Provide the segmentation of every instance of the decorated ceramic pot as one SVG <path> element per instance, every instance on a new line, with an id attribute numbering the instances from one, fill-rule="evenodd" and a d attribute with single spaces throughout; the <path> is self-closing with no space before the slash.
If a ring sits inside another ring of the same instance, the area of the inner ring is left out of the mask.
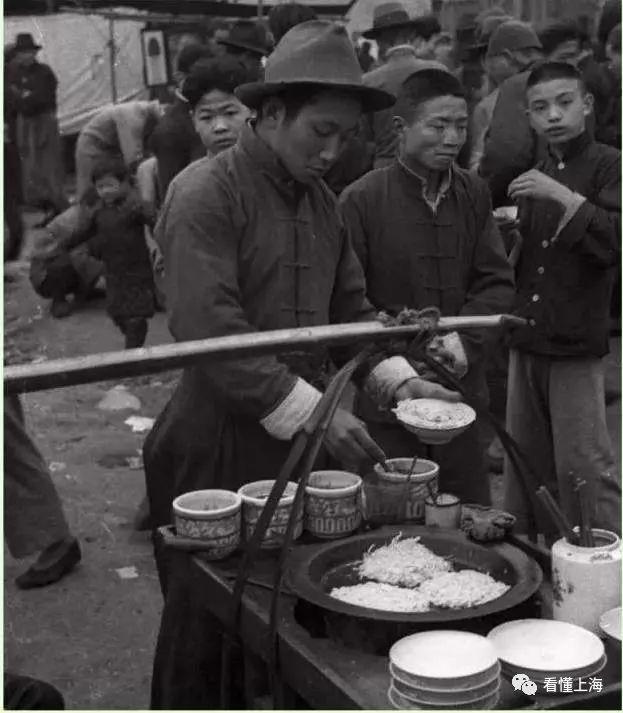
<path id="1" fill-rule="evenodd" d="M 318 538 L 333 539 L 349 535 L 359 527 L 362 518 L 361 509 L 361 491 L 362 481 L 360 477 L 354 474 L 343 471 L 328 470 L 311 472 L 306 490 L 304 526 L 306 530 Z"/>
<path id="2" fill-rule="evenodd" d="M 241 487 L 238 491 L 242 498 L 243 508 L 243 537 L 248 541 L 251 537 L 274 485 L 275 480 L 264 480 L 253 482 Z M 277 548 L 283 545 L 286 531 L 297 488 L 297 484 L 293 482 L 288 482 L 263 538 L 261 546 L 262 549 L 270 549 Z M 303 515 L 302 510 L 295 525 L 293 538 L 297 539 L 301 535 L 303 527 Z"/>
<path id="3" fill-rule="evenodd" d="M 374 465 L 374 478 L 367 478 L 364 482 L 364 515 L 369 522 L 394 523 L 409 521 L 416 523 L 424 523 L 426 498 L 432 493 L 437 493 L 439 468 L 438 463 L 419 457 L 414 471 L 409 478 L 413 458 L 396 458 L 386 460 L 390 470 L 386 470 L 381 464 Z"/>
<path id="4" fill-rule="evenodd" d="M 594 540 L 594 547 L 585 547 L 569 543 L 564 537 L 553 544 L 552 551 L 553 619 L 575 624 L 600 635 L 599 619 L 604 612 L 621 604 L 622 558 L 621 540 L 615 533 L 595 527 L 592 531 Z"/>
<path id="5" fill-rule="evenodd" d="M 173 509 L 176 531 L 179 536 L 202 540 L 206 545 L 205 554 L 209 559 L 216 560 L 222 559 L 233 553 L 239 545 L 241 534 L 241 512 L 242 500 L 239 494 L 230 491 L 214 489 L 189 492 L 179 496 L 173 502 Z"/>

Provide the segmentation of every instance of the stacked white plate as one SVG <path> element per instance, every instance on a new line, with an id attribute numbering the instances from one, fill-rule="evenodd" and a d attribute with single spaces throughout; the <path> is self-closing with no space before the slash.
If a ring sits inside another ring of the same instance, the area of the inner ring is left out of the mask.
<path id="1" fill-rule="evenodd" d="M 540 694 L 547 691 L 543 688 L 547 679 L 571 678 L 575 681 L 595 676 L 604 668 L 607 660 L 603 643 L 595 634 L 579 626 L 561 621 L 534 619 L 525 619 L 505 623 L 493 629 L 487 637 L 494 646 L 502 667 L 502 674 L 509 679 L 519 673 L 525 674 L 538 685 Z"/>
<path id="2" fill-rule="evenodd" d="M 489 710 L 494 709 L 498 701 L 500 684 L 500 665 L 493 645 L 484 637 L 468 632 L 439 630 L 424 632 L 405 637 L 394 644 L 389 652 L 391 682 L 388 692 L 388 699 L 394 709 L 456 709 Z"/>

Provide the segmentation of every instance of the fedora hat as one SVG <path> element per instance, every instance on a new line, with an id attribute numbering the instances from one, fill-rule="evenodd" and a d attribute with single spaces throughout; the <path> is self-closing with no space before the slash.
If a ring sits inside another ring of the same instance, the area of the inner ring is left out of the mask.
<path id="1" fill-rule="evenodd" d="M 243 103 L 253 109 L 258 108 L 264 98 L 296 85 L 313 85 L 351 92 L 360 98 L 365 112 L 376 111 L 390 107 L 395 103 L 395 96 L 382 90 L 364 86 L 362 82 L 362 72 L 353 46 L 343 25 L 325 20 L 313 20 L 297 25 L 287 32 L 267 60 L 264 72 L 264 81 L 243 84 L 236 88 L 235 94 Z"/>
<path id="2" fill-rule="evenodd" d="M 262 56 L 266 56 L 270 51 L 270 46 L 265 28 L 260 24 L 251 20 L 239 20 L 233 24 L 227 39 L 218 40 L 218 44 L 229 47 L 253 53 Z"/>
<path id="3" fill-rule="evenodd" d="M 37 51 L 41 49 L 42 47 L 34 42 L 32 35 L 29 33 L 21 33 L 17 34 L 14 46 L 14 52 L 33 50 Z"/>
<path id="4" fill-rule="evenodd" d="M 374 39 L 384 30 L 414 25 L 416 21 L 410 17 L 408 13 L 402 4 L 397 2 L 388 2 L 375 7 L 373 11 L 373 27 L 361 33 L 365 39 Z"/>

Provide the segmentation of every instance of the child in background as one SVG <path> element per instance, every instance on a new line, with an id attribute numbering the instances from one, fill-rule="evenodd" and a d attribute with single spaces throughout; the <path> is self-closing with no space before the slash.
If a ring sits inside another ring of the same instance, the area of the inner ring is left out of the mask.
<path id="1" fill-rule="evenodd" d="M 147 320 L 153 316 L 155 308 L 153 275 L 151 261 L 144 235 L 144 226 L 153 224 L 153 213 L 143 205 L 130 183 L 129 171 L 121 159 L 103 159 L 94 166 L 93 178 L 97 201 L 91 222 L 87 229 L 75 238 L 74 244 L 88 240 L 89 253 L 103 262 L 106 282 L 107 312 L 115 324 L 125 336 L 125 349 L 143 347 L 147 334 Z"/>
<path id="2" fill-rule="evenodd" d="M 226 55 L 215 59 L 202 60 L 194 66 L 184 84 L 184 96 L 187 100 L 194 126 L 202 141 L 209 156 L 213 156 L 235 144 L 242 129 L 252 112 L 234 96 L 234 89 L 241 84 L 257 81 L 258 75 L 234 57 Z"/>
<path id="3" fill-rule="evenodd" d="M 548 143 L 548 154 L 536 167 L 514 179 L 507 194 L 519 204 L 520 231 L 524 241 L 517 265 L 517 292 L 515 312 L 528 320 L 528 325 L 512 333 L 508 385 L 507 427 L 529 458 L 573 525 L 579 523 L 579 502 L 575 491 L 577 476 L 586 481 L 585 492 L 590 503 L 593 526 L 621 532 L 621 485 L 614 459 L 605 413 L 603 356 L 609 351 L 609 307 L 615 268 L 621 260 L 621 163 L 619 150 L 595 142 L 586 131 L 586 121 L 592 110 L 592 100 L 577 69 L 568 63 L 546 62 L 532 69 L 527 81 L 527 110 L 532 129 Z M 551 524 L 539 521 L 540 512 L 507 458 L 506 469 L 506 508 L 518 517 L 516 531 L 552 534 Z"/>

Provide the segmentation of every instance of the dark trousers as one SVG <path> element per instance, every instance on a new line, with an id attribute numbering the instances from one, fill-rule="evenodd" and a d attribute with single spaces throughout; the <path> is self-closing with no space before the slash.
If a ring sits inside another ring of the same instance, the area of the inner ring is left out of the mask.
<path id="1" fill-rule="evenodd" d="M 10 261 L 18 258 L 23 244 L 23 225 L 20 210 L 20 205 L 22 200 L 21 179 L 21 167 L 19 153 L 15 144 L 11 142 L 4 142 L 4 218 L 8 232 L 8 245 L 5 241 L 5 261 Z"/>
<path id="2" fill-rule="evenodd" d="M 511 350 L 510 357 L 507 426 L 509 432 L 526 454 L 542 483 L 547 486 L 572 525 L 579 524 L 579 504 L 575 488 L 577 476 L 586 481 L 585 492 L 588 499 L 593 526 L 621 533 L 621 476 L 615 461 L 606 419 L 604 397 L 604 375 L 602 359 L 588 357 L 558 359 Z M 516 532 L 523 533 L 535 530 L 550 535 L 552 524 L 543 518 L 539 503 L 531 492 L 526 492 L 523 482 L 510 461 L 505 459 L 505 508 L 517 517 Z"/>
<path id="3" fill-rule="evenodd" d="M 5 538 L 9 551 L 14 558 L 20 559 L 40 552 L 53 544 L 71 536 L 60 500 L 46 464 L 36 446 L 26 431 L 20 401 L 16 395 L 5 395 L 4 400 L 4 512 Z"/>
<path id="4" fill-rule="evenodd" d="M 6 672 L 4 676 L 4 709 L 11 710 L 61 710 L 65 708 L 63 697 L 55 687 L 48 683 L 36 679 Z"/>

